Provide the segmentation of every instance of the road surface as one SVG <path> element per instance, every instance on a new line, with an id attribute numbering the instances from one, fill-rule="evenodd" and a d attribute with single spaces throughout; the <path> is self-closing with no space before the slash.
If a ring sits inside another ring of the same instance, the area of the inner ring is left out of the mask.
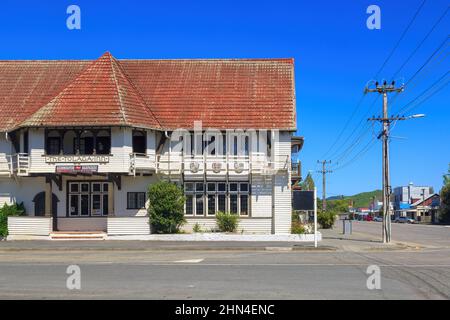
<path id="1" fill-rule="evenodd" d="M 354 224 L 355 235 L 341 241 L 338 230 L 324 233 L 324 244 L 335 245 L 336 251 L 287 250 L 291 247 L 284 245 L 266 250 L 256 250 L 232 248 L 228 250 L 211 248 L 207 250 L 178 250 L 159 248 L 155 250 L 144 250 L 145 243 L 134 244 L 130 243 L 102 242 L 99 248 L 92 246 L 87 250 L 80 250 L 89 243 L 79 242 L 70 248 L 73 243 L 49 242 L 43 250 L 21 250 L 25 242 L 16 243 L 19 249 L 13 249 L 11 243 L 0 244 L 0 299 L 219 299 L 450 299 L 450 244 L 448 240 L 450 228 L 408 225 L 394 226 L 395 238 L 412 242 L 414 246 L 395 246 L 379 247 L 375 240 L 380 225 L 371 221 Z M 381 271 L 381 289 L 368 290 L 366 269 L 371 265 L 377 265 Z M 69 276 L 66 272 L 68 265 L 79 265 L 80 273 L 81 290 L 68 290 L 66 283 Z M 112 250 L 105 249 L 105 243 L 117 247 Z M 51 250 L 52 243 L 60 249 Z M 30 249 L 37 244 L 28 242 Z"/>

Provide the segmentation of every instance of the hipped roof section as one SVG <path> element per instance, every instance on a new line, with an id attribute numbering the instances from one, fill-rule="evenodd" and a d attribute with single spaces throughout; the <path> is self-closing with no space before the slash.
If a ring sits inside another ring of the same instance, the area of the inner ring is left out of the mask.
<path id="1" fill-rule="evenodd" d="M 192 129 L 195 121 L 202 121 L 203 128 L 232 129 L 267 129 L 296 130 L 294 71 L 292 59 L 212 59 L 176 60 L 116 60 L 108 51 L 95 61 L 0 61 L 0 131 L 11 131 L 21 127 L 98 126 L 125 126 L 165 130 L 180 128 Z"/>

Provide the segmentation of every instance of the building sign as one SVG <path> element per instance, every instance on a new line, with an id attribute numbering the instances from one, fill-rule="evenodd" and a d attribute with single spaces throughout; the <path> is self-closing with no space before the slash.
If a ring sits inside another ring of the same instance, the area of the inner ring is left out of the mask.
<path id="1" fill-rule="evenodd" d="M 46 155 L 45 158 L 45 162 L 48 163 L 108 163 L 109 161 L 109 155 Z"/>
<path id="2" fill-rule="evenodd" d="M 81 173 L 90 174 L 98 172 L 98 166 L 96 165 L 60 165 L 62 166 L 57 165 L 55 171 L 57 173 L 67 173 L 72 174 Z"/>
<path id="3" fill-rule="evenodd" d="M 292 202 L 292 206 L 294 210 L 314 211 L 314 191 L 310 191 L 294 190 L 293 193 Z"/>

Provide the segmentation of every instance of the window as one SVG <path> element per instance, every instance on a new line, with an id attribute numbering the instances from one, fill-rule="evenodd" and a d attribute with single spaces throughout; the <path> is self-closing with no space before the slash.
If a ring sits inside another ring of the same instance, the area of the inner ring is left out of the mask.
<path id="1" fill-rule="evenodd" d="M 137 130 L 133 131 L 132 142 L 133 153 L 144 154 L 146 154 L 146 148 L 147 150 L 146 143 L 146 133 L 143 131 L 135 131 Z"/>
<path id="2" fill-rule="evenodd" d="M 193 195 L 186 195 L 185 212 L 186 215 L 193 215 L 194 206 L 193 199 Z"/>
<path id="3" fill-rule="evenodd" d="M 193 192 L 194 190 L 194 184 L 192 183 L 185 183 L 185 191 L 188 192 Z"/>
<path id="4" fill-rule="evenodd" d="M 248 192 L 249 188 L 248 190 L 248 183 L 240 183 L 240 191 L 243 192 Z"/>
<path id="5" fill-rule="evenodd" d="M 98 133 L 98 134 L 96 138 L 96 153 L 99 154 L 108 154 L 110 153 L 111 143 L 111 139 L 110 134 L 107 130 L 103 130 Z"/>
<path id="6" fill-rule="evenodd" d="M 215 155 L 216 153 L 216 140 L 215 136 L 211 136 L 209 139 L 209 140 L 205 141 L 205 143 L 207 150 L 207 154 L 210 155 Z"/>
<path id="7" fill-rule="evenodd" d="M 196 183 L 196 192 L 203 192 L 204 187 L 203 183 Z"/>
<path id="8" fill-rule="evenodd" d="M 238 190 L 238 184 L 236 183 L 231 183 L 229 184 L 230 192 L 237 192 Z"/>
<path id="9" fill-rule="evenodd" d="M 196 194 L 196 215 L 202 215 L 204 214 L 203 209 L 203 194 Z"/>
<path id="10" fill-rule="evenodd" d="M 218 183 L 218 191 L 221 192 L 226 192 L 227 188 L 226 190 L 226 184 L 224 183 Z"/>
<path id="11" fill-rule="evenodd" d="M 222 212 L 226 212 L 226 195 L 224 194 L 219 194 L 218 197 L 218 211 Z"/>
<path id="12" fill-rule="evenodd" d="M 46 131 L 46 154 L 51 155 L 56 155 L 61 153 L 61 139 L 60 132 L 55 130 L 50 130 L 52 131 Z"/>
<path id="13" fill-rule="evenodd" d="M 250 208 L 249 191 L 250 187 L 248 182 L 233 182 L 228 184 L 228 189 L 226 183 L 222 182 L 209 182 L 205 183 L 201 182 L 185 182 L 184 187 L 186 197 L 185 208 L 185 214 L 189 216 L 213 216 L 218 212 L 229 212 L 233 214 L 237 214 L 243 216 L 250 216 L 249 206 Z"/>
<path id="14" fill-rule="evenodd" d="M 128 192 L 127 195 L 127 209 L 141 209 L 145 208 L 146 195 L 145 192 Z"/>
<path id="15" fill-rule="evenodd" d="M 47 154 L 51 155 L 55 155 L 60 154 L 60 143 L 61 139 L 58 137 L 48 137 L 47 140 Z"/>
<path id="16" fill-rule="evenodd" d="M 237 214 L 238 212 L 238 195 L 236 194 L 230 194 L 230 213 L 233 214 Z"/>
<path id="17" fill-rule="evenodd" d="M 216 198 L 215 194 L 209 194 L 208 197 L 208 210 L 207 214 L 210 215 L 215 215 L 216 211 Z"/>
<path id="18" fill-rule="evenodd" d="M 240 215 L 248 216 L 248 195 L 240 195 Z"/>
<path id="19" fill-rule="evenodd" d="M 81 133 L 79 141 L 79 150 L 80 154 L 84 155 L 93 154 L 94 150 L 94 137 L 92 132 L 86 130 Z"/>

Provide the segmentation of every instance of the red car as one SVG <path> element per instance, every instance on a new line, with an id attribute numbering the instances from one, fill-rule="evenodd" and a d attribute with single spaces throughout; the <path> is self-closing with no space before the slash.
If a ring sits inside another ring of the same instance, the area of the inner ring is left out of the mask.
<path id="1" fill-rule="evenodd" d="M 368 215 L 364 217 L 364 220 L 367 221 L 373 221 L 373 217 L 369 215 Z"/>

